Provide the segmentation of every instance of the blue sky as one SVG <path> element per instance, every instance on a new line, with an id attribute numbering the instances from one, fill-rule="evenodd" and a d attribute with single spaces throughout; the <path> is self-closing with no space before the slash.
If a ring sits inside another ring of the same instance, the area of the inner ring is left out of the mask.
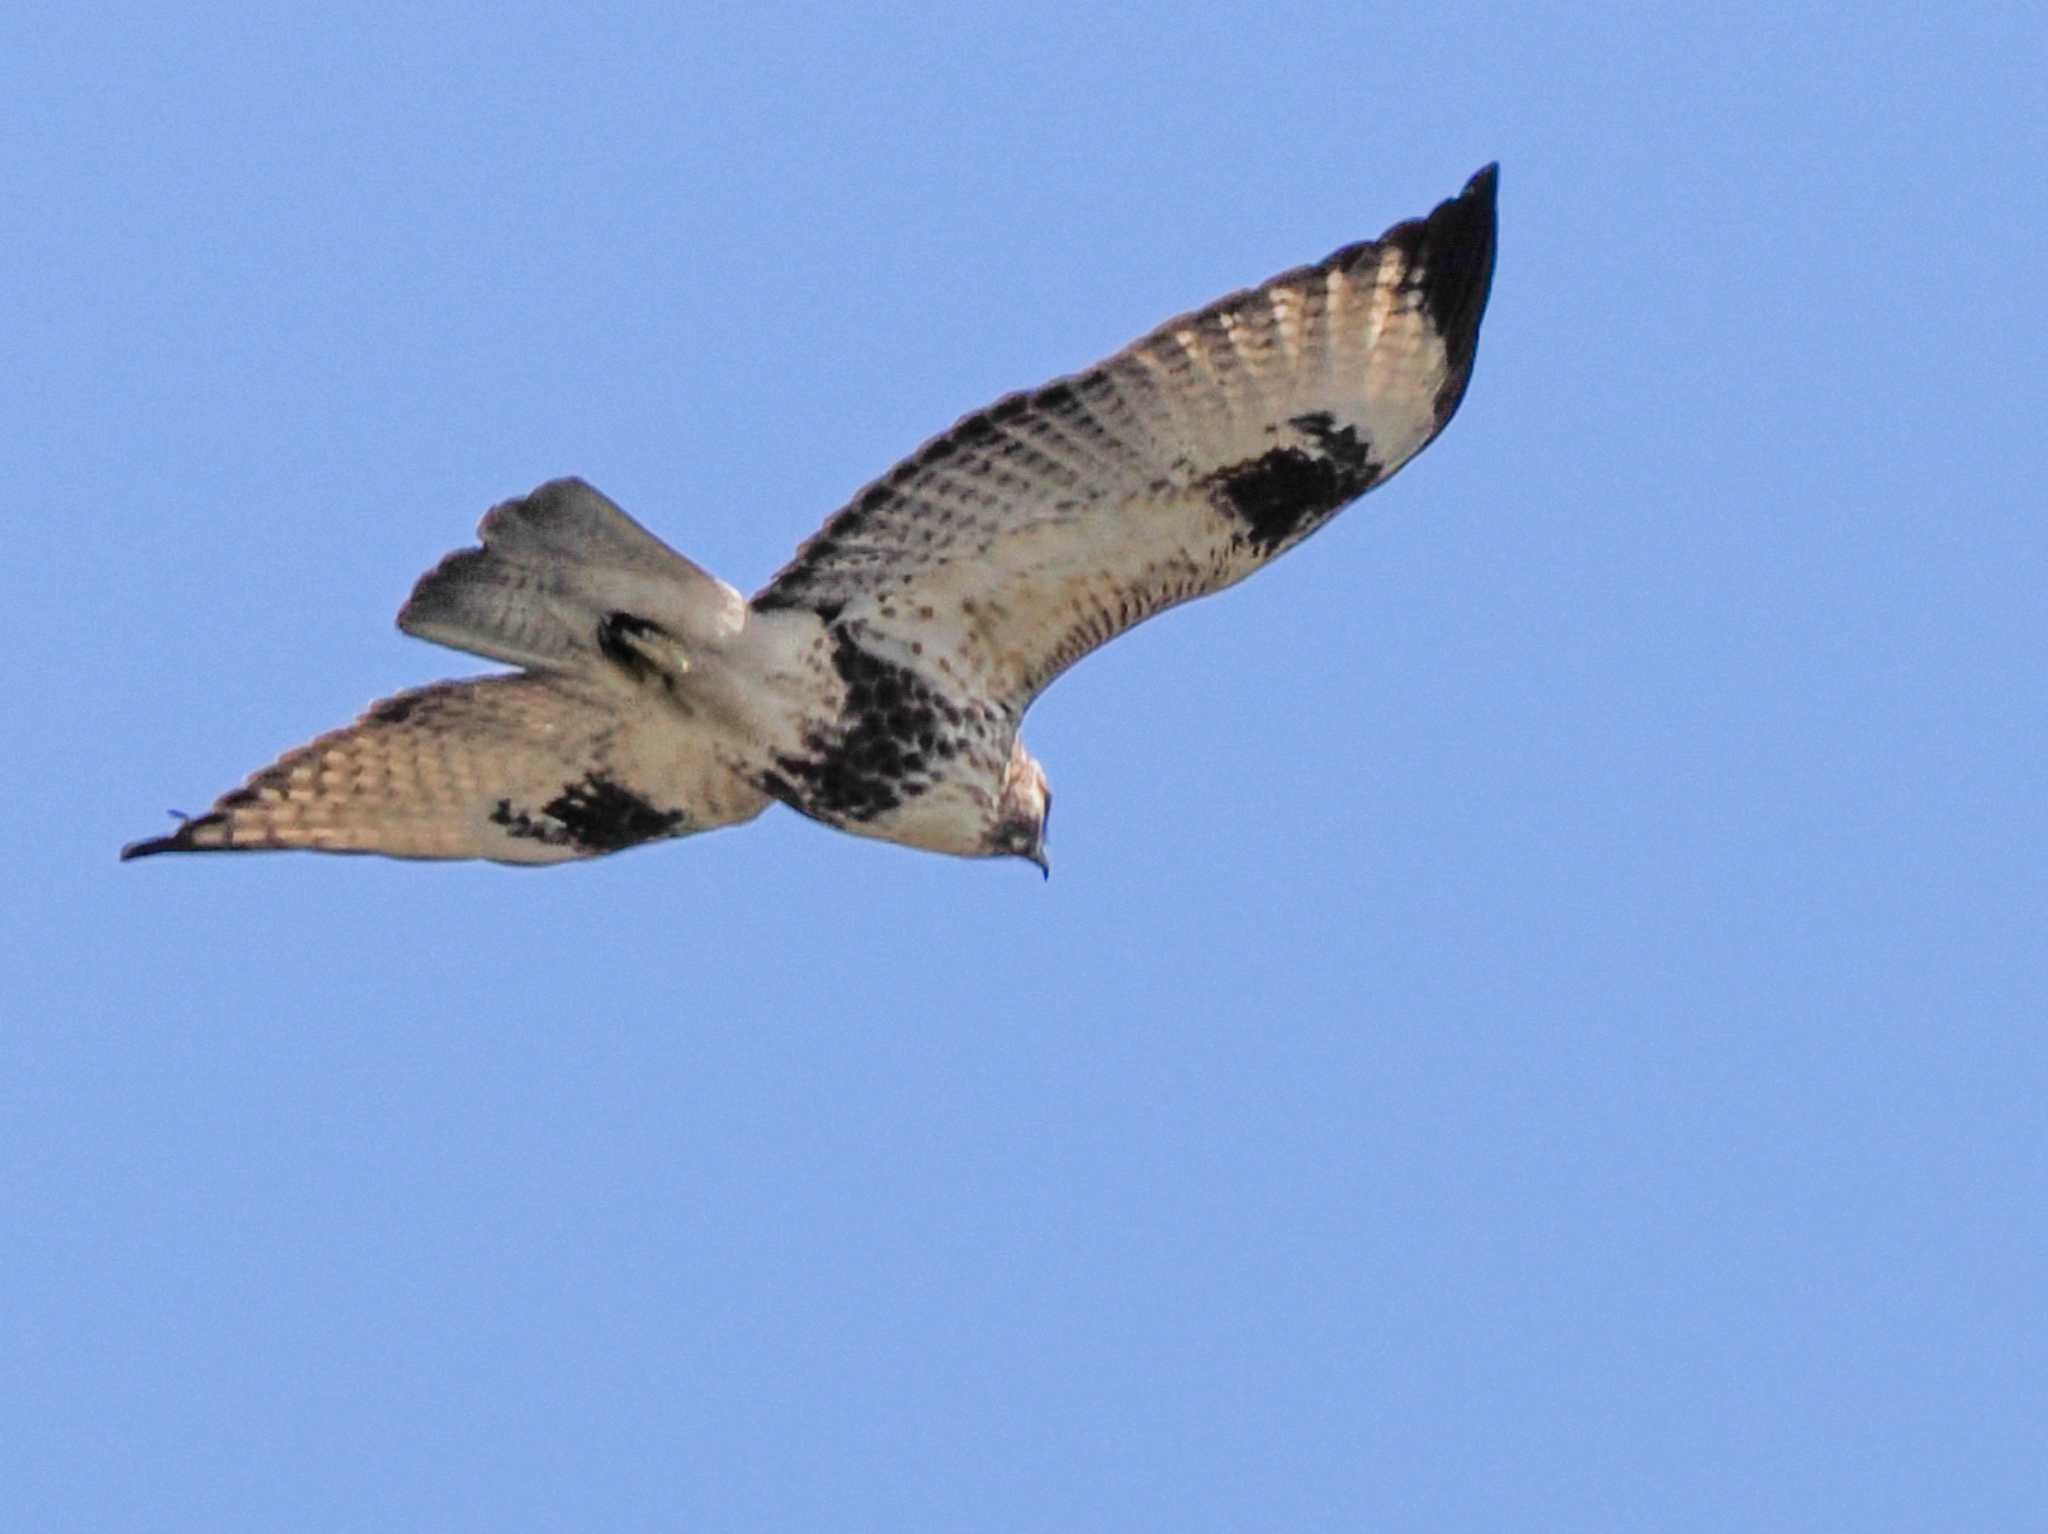
<path id="1" fill-rule="evenodd" d="M 2044 24 L 2024 7 L 1487 8 L 1482 7 L 440 8 L 326 21 L 231 9 L 52 9 L 0 23 L 0 143 L 9 195 L 0 427 L 18 498 L 0 602 L 13 668 L 0 1115 L 0 1480 L 25 1529 L 962 1529 L 2020 1528 L 2048 1507 L 2048 1090 L 2041 488 Z M 1054 879 L 838 838 L 779 810 L 747 829 L 550 872 L 281 856 L 115 863 L 115 850 L 386 691 L 473 668 L 390 627 L 408 586 L 500 498 L 579 472 L 692 557 L 749 590 L 858 485 L 970 407 L 1094 360 L 1168 315 L 1423 211 L 1490 159 L 1502 161 L 1500 264 L 1473 385 L 1455 425 L 1413 468 L 1247 586 L 1144 627 L 1059 682 L 1027 729 L 1058 790 Z"/>

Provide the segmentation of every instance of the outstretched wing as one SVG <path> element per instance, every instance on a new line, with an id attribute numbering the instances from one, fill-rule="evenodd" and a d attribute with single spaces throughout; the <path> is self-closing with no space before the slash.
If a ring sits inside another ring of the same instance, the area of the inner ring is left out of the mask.
<path id="1" fill-rule="evenodd" d="M 767 805 L 767 798 L 715 760 L 678 714 L 634 698 L 622 685 L 548 674 L 511 674 L 436 684 L 386 698 L 358 720 L 289 753 L 167 836 L 125 846 L 123 860 L 162 852 L 300 848 L 421 858 L 486 858 L 509 863 L 547 863 L 600 854 L 749 819 Z"/>
<path id="2" fill-rule="evenodd" d="M 1386 479 L 1445 427 L 1468 381 L 1494 265 L 1496 167 L 1487 166 L 1429 215 L 1165 324 L 1101 364 L 964 418 L 839 510 L 754 600 L 756 608 L 802 607 L 890 638 L 1018 717 L 1040 690 L 1074 661 L 1151 614 L 1237 582 L 1313 532 L 1341 507 Z"/>

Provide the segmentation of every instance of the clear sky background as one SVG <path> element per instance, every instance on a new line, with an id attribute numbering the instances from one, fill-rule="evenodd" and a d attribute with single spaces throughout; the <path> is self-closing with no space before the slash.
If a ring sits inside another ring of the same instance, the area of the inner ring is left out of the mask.
<path id="1" fill-rule="evenodd" d="M 2048 842 L 2042 457 L 2048 50 L 2037 6 L 1388 7 L 1383 6 L 405 8 L 317 22 L 264 9 L 16 7 L 0 29 L 7 694 L 0 1121 L 0 1484 L 11 1528 L 120 1530 L 2022 1529 L 2048 1521 Z M 1059 683 L 1028 721 L 1058 791 L 1053 878 L 864 844 L 775 810 L 750 828 L 547 872 L 289 856 L 115 862 L 116 850 L 389 690 L 477 667 L 395 633 L 396 604 L 492 501 L 579 472 L 695 559 L 751 590 L 853 489 L 969 408 L 1094 360 L 1169 315 L 1425 210 L 1493 158 L 1502 162 L 1499 270 L 1472 388 L 1452 429 L 1405 474 L 1245 587 L 1142 628 Z"/>

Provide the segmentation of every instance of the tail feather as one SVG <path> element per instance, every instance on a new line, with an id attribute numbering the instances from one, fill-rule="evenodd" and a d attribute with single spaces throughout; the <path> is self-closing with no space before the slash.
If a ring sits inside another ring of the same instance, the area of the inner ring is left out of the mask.
<path id="1" fill-rule="evenodd" d="M 750 820 L 768 799 L 725 768 L 680 715 L 631 702 L 621 689 L 554 676 L 522 673 L 440 683 L 383 699 L 357 721 L 290 752 L 169 834 L 123 847 L 123 860 L 165 852 L 304 848 L 414 858 L 486 858 L 509 863 L 551 863 Z"/>
<path id="2" fill-rule="evenodd" d="M 533 669 L 589 673 L 599 665 L 601 625 L 613 614 L 624 613 L 652 622 L 688 646 L 718 647 L 744 625 L 747 608 L 739 593 L 657 539 L 601 493 L 579 479 L 561 479 L 493 508 L 478 526 L 482 547 L 455 551 L 420 579 L 397 619 L 401 630 L 435 642 Z"/>

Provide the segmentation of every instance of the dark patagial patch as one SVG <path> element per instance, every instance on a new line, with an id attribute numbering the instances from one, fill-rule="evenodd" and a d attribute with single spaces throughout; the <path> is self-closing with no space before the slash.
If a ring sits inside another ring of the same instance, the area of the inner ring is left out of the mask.
<path id="1" fill-rule="evenodd" d="M 842 540 L 859 536 L 873 517 L 900 499 L 896 485 L 905 480 L 917 465 L 906 462 L 892 471 L 887 481 L 870 485 L 854 501 L 831 516 L 816 534 L 804 543 L 791 563 L 750 604 L 760 612 L 804 607 L 822 611 L 823 605 L 804 590 L 818 573 L 840 556 Z"/>
<path id="2" fill-rule="evenodd" d="M 379 702 L 370 709 L 367 716 L 370 721 L 392 725 L 400 724 L 409 719 L 420 705 L 423 694 L 420 690 L 399 694 Z"/>
<path id="3" fill-rule="evenodd" d="M 1050 415 L 1064 417 L 1077 413 L 1082 405 L 1071 380 L 1063 379 L 1042 387 L 1033 397 L 1032 402 L 1035 408 Z"/>
<path id="4" fill-rule="evenodd" d="M 1383 469 L 1371 459 L 1369 446 L 1350 425 L 1338 429 L 1329 413 L 1319 412 L 1293 418 L 1290 423 L 1302 436 L 1306 445 L 1271 449 L 1258 457 L 1216 472 L 1211 481 L 1226 507 L 1246 525 L 1245 538 L 1266 557 L 1309 532 L 1328 516 L 1373 486 Z"/>
<path id="5" fill-rule="evenodd" d="M 516 809 L 509 799 L 500 799 L 488 818 L 515 838 L 530 839 L 557 846 L 571 846 L 591 854 L 608 853 L 685 830 L 688 816 L 681 810 L 659 810 L 648 800 L 601 773 L 591 773 L 579 782 L 565 785 L 561 793 L 541 807 L 540 818 L 525 809 Z"/>
<path id="6" fill-rule="evenodd" d="M 778 755 L 779 774 L 762 777 L 761 788 L 808 814 L 831 821 L 870 821 L 929 789 L 933 778 L 932 756 L 953 756 L 965 714 L 913 670 L 873 655 L 844 628 L 832 630 L 832 664 L 848 688 L 841 714 L 831 732 L 816 732 L 806 738 L 807 755 Z"/>
<path id="7" fill-rule="evenodd" d="M 827 521 L 769 586 L 753 599 L 752 606 L 761 612 L 800 607 L 819 612 L 829 625 L 839 610 L 820 594 L 837 584 L 828 568 L 845 560 L 847 543 L 870 535 L 878 518 L 893 522 L 882 542 L 899 549 L 911 542 L 910 523 L 930 518 L 915 536 L 924 546 L 935 542 L 946 511 L 919 500 L 909 488 L 920 475 L 941 470 L 970 477 L 995 476 L 997 492 L 1007 488 L 1000 464 L 1028 450 L 1011 429 L 1034 410 L 1067 417 L 1084 409 L 1073 380 L 1062 379 L 1033 392 L 1013 393 L 964 418 L 870 485 Z"/>

